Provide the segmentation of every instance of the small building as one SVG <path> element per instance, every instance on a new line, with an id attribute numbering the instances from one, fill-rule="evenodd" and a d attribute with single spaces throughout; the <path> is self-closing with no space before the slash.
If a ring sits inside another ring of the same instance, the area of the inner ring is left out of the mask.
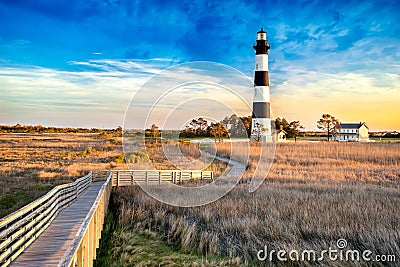
<path id="1" fill-rule="evenodd" d="M 338 129 L 339 131 L 335 138 L 335 140 L 340 141 L 344 141 L 365 142 L 369 141 L 369 129 L 365 122 L 361 122 L 359 123 L 340 123 L 340 125 Z"/>
<path id="2" fill-rule="evenodd" d="M 276 141 L 279 142 L 286 142 L 287 140 L 287 132 L 283 130 L 283 128 L 281 125 L 280 130 L 276 130 Z"/>

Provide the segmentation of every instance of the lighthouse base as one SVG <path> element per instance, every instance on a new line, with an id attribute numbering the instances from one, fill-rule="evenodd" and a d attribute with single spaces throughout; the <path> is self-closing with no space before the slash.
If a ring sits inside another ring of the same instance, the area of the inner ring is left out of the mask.
<path id="1" fill-rule="evenodd" d="M 253 118 L 252 121 L 251 133 L 250 140 L 252 141 L 269 142 L 273 142 L 273 129 L 272 125 L 271 120 L 270 118 Z"/>
<path id="2" fill-rule="evenodd" d="M 273 138 L 272 136 L 260 135 L 262 136 L 252 135 L 250 137 L 250 141 L 268 142 L 274 142 Z"/>

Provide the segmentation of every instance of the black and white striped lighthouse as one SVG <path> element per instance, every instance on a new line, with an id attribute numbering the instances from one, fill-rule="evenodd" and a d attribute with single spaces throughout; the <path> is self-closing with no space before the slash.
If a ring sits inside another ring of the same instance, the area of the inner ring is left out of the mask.
<path id="1" fill-rule="evenodd" d="M 267 38 L 267 34 L 262 28 L 257 34 L 257 38 L 256 43 L 253 47 L 256 53 L 254 83 L 254 87 L 253 110 L 252 117 L 251 140 L 264 141 L 272 141 L 271 113 L 270 104 L 269 84 L 268 69 L 268 51 L 270 48 Z"/>

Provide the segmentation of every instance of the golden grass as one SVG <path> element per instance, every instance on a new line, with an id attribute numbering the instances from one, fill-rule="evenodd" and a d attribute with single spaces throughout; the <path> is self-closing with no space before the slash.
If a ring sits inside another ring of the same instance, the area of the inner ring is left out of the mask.
<path id="1" fill-rule="evenodd" d="M 355 143 L 321 142 L 317 143 L 301 142 L 296 143 L 277 143 L 274 161 L 267 179 L 278 180 L 319 181 L 346 181 L 351 182 L 358 181 L 385 184 L 390 184 L 398 187 L 400 178 L 400 143 Z M 260 152 L 260 146 L 256 143 L 252 143 L 250 149 L 250 159 L 248 165 L 248 169 L 244 176 L 245 179 L 250 178 L 254 172 Z M 218 154 L 225 157 L 229 157 L 230 149 L 230 144 L 218 144 Z"/>
<path id="2" fill-rule="evenodd" d="M 400 231 L 398 226 L 400 222 L 400 151 L 400 143 L 297 143 L 277 144 L 274 163 L 266 181 L 255 193 L 250 194 L 246 183 L 254 171 L 256 158 L 259 151 L 258 144 L 251 144 L 251 158 L 243 182 L 224 198 L 212 204 L 195 208 L 177 208 L 162 204 L 147 196 L 137 187 L 119 188 L 112 196 L 117 217 L 117 238 L 123 238 L 117 244 L 119 251 L 113 256 L 124 255 L 123 265 L 128 265 L 133 244 L 138 239 L 129 234 L 148 233 L 160 237 L 168 244 L 172 244 L 183 253 L 196 253 L 204 256 L 221 255 L 234 266 L 240 257 L 240 265 L 260 265 L 254 254 L 265 245 L 275 249 L 324 249 L 335 244 L 337 239 L 345 238 L 353 249 L 369 249 L 378 254 L 393 254 L 400 260 Z M 73 180 L 91 170 L 126 169 L 126 165 L 120 161 L 122 150 L 120 137 L 114 136 L 57 134 L 53 135 L 22 135 L 2 134 L 0 138 L 0 182 L 0 218 L 44 194 L 55 185 Z M 150 157 L 158 169 L 172 168 L 158 147 L 150 148 Z M 195 159 L 200 155 L 197 145 L 181 146 L 182 153 L 189 159 Z M 218 154 L 229 157 L 230 143 L 218 144 Z M 216 162 L 209 167 L 216 172 L 222 172 L 226 165 Z M 326 262 L 320 264 L 339 266 L 344 263 Z M 141 164 L 139 155 L 135 166 L 139 168 Z"/>
<path id="3" fill-rule="evenodd" d="M 94 171 L 94 176 L 105 176 L 104 170 L 119 169 L 127 169 L 124 159 L 121 136 L 93 134 L 0 134 L 0 217 L 7 215 L 43 195 L 55 185 L 72 181 L 86 174 L 90 171 Z M 137 169 L 147 168 L 142 162 L 149 159 L 144 154 L 148 152 L 156 169 L 176 169 L 172 164 L 168 163 L 160 145 L 148 143 L 147 151 L 136 151 L 136 155 L 131 156 L 134 160 L 130 167 Z M 182 145 L 183 154 L 190 159 L 194 159 L 199 152 L 197 145 Z M 226 168 L 226 164 L 216 161 L 207 168 L 218 174 Z"/>
<path id="4" fill-rule="evenodd" d="M 178 161 L 180 169 L 198 170 L 199 169 L 206 170 L 210 170 L 214 172 L 214 174 L 218 176 L 222 174 L 229 164 L 221 161 L 215 160 L 212 161 L 211 164 L 197 165 L 193 164 L 192 161 L 198 159 L 201 153 L 200 151 L 199 144 L 178 143 L 174 142 L 168 142 L 163 146 L 159 143 L 147 142 L 145 151 L 147 152 L 152 165 L 155 169 L 164 170 L 178 169 L 178 167 L 169 161 L 165 153 L 169 153 L 169 157 L 173 159 L 178 158 L 178 150 L 184 157 L 179 163 Z M 146 168 L 140 161 L 135 164 L 130 163 L 130 167 L 134 169 L 139 169 Z"/>
<path id="5" fill-rule="evenodd" d="M 2 217 L 43 195 L 51 189 L 55 185 L 68 182 L 86 174 L 91 170 L 105 170 L 113 168 L 126 168 L 124 164 L 116 164 L 114 161 L 115 157 L 122 152 L 121 145 L 121 137 L 107 135 L 77 134 L 0 134 L 0 217 Z"/>
<path id="6" fill-rule="evenodd" d="M 257 266 L 265 264 L 257 260 L 256 253 L 266 245 L 271 249 L 297 250 L 312 249 L 319 251 L 334 247 L 338 238 L 346 238 L 349 249 L 370 250 L 375 254 L 395 255 L 398 263 L 400 259 L 400 195 L 399 189 L 400 181 L 400 144 L 393 143 L 389 144 L 375 143 L 364 144 L 350 143 L 323 143 L 278 144 L 274 163 L 266 181 L 255 193 L 248 193 L 248 184 L 241 184 L 220 200 L 206 206 L 191 208 L 172 207 L 161 203 L 149 197 L 137 187 L 120 188 L 114 192 L 113 197 L 118 209 L 118 229 L 131 230 L 152 231 L 184 252 L 194 252 L 200 255 L 222 255 L 228 258 L 241 258 L 241 265 Z M 290 262 L 294 265 L 323 264 L 329 266 L 357 265 L 362 266 L 366 262 L 354 263 L 325 261 L 319 262 Z M 221 154 L 225 145 L 221 144 L 219 150 Z M 276 258 L 271 264 L 280 265 Z M 250 163 L 249 171 L 255 167 Z M 386 263 L 393 266 L 397 263 Z"/>

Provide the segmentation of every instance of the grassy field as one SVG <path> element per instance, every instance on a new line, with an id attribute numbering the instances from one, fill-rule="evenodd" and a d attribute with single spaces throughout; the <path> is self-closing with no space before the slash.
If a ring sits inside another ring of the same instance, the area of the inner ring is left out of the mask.
<path id="1" fill-rule="evenodd" d="M 112 168 L 124 168 L 125 164 L 119 164 L 115 161 L 122 153 L 120 137 L 109 135 L 77 134 L 0 134 L 0 185 L 0 218 L 14 211 L 35 199 L 48 192 L 55 185 L 72 181 L 86 174 L 91 170 L 106 170 Z"/>
<path id="2" fill-rule="evenodd" d="M 0 137 L 0 218 L 18 209 L 45 194 L 56 185 L 72 181 L 86 174 L 90 171 L 95 171 L 94 175 L 107 175 L 103 172 L 96 174 L 96 172 L 114 169 L 127 169 L 125 162 L 125 157 L 122 150 L 122 139 L 120 135 L 112 134 L 23 134 L 2 133 Z M 169 164 L 162 153 L 160 144 L 154 144 L 149 142 L 146 147 L 129 156 L 132 168 L 137 169 L 147 168 L 143 162 L 150 160 L 145 151 L 148 152 L 154 166 L 158 169 L 176 169 L 173 165 Z M 197 158 L 200 152 L 195 145 L 187 144 L 181 144 L 182 153 L 192 159 Z M 207 168 L 218 174 L 226 168 L 226 163 L 215 161 Z"/>
<path id="3" fill-rule="evenodd" d="M 395 255 L 397 262 L 387 262 L 381 266 L 398 266 L 400 258 L 400 190 L 400 143 L 377 142 L 373 143 L 299 142 L 293 143 L 277 144 L 274 163 L 264 184 L 254 193 L 248 193 L 248 182 L 256 167 L 256 159 L 260 150 L 257 144 L 252 144 L 250 160 L 242 182 L 223 198 L 209 205 L 193 208 L 177 208 L 159 203 L 142 192 L 138 187 L 120 188 L 113 191 L 109 213 L 98 256 L 97 266 L 244 266 L 285 265 L 298 266 L 323 264 L 329 266 L 364 266 L 365 262 L 352 263 L 324 259 L 319 262 L 279 262 L 275 256 L 271 262 L 259 262 L 256 253 L 266 245 L 270 249 L 297 250 L 312 249 L 318 251 L 336 246 L 336 241 L 341 238 L 347 239 L 349 249 L 370 250 L 375 254 Z M 44 194 L 57 184 L 74 180 L 92 170 L 126 169 L 119 136 L 109 134 L 103 135 L 95 134 L 1 134 L 0 139 L 0 182 L 0 218 Z M 158 144 L 149 143 L 146 148 L 154 165 L 160 169 L 174 168 L 165 158 Z M 200 153 L 196 144 L 170 144 L 179 147 L 184 155 L 190 159 L 197 159 Z M 127 157 L 138 170 L 148 158 L 142 149 Z M 228 158 L 231 147 L 229 143 L 218 144 L 218 154 Z M 222 173 L 227 164 L 215 161 L 209 168 L 218 173 Z"/>
<path id="4" fill-rule="evenodd" d="M 115 230 L 106 243 L 114 251 L 105 257 L 118 266 L 131 266 L 123 258 L 134 256 L 133 248 L 121 245 L 121 239 L 135 239 L 138 233 L 145 232 L 158 237 L 181 253 L 196 253 L 203 256 L 222 257 L 229 266 L 290 265 L 365 266 L 366 262 L 354 262 L 332 261 L 326 258 L 320 261 L 293 261 L 280 263 L 275 256 L 271 262 L 262 262 L 257 259 L 257 252 L 266 246 L 270 249 L 290 251 L 314 250 L 319 252 L 330 247 L 336 248 L 336 241 L 342 238 L 347 240 L 349 249 L 370 250 L 376 255 L 394 255 L 398 261 L 383 263 L 387 266 L 398 266 L 400 258 L 400 191 L 400 143 L 328 143 L 316 143 L 278 144 L 274 163 L 266 181 L 255 193 L 248 193 L 247 178 L 226 196 L 218 201 L 205 206 L 193 208 L 181 208 L 169 206 L 156 201 L 145 194 L 137 187 L 122 188 L 115 190 L 112 196 L 116 208 L 112 210 L 114 217 Z M 224 155 L 227 144 L 219 144 L 219 154 Z M 254 162 L 250 161 L 247 176 L 254 170 Z M 254 157 L 258 150 L 256 146 L 251 150 Z M 140 244 L 133 247 L 139 250 Z M 375 261 L 374 265 L 382 265 Z M 143 266 L 156 266 L 151 264 Z"/>

